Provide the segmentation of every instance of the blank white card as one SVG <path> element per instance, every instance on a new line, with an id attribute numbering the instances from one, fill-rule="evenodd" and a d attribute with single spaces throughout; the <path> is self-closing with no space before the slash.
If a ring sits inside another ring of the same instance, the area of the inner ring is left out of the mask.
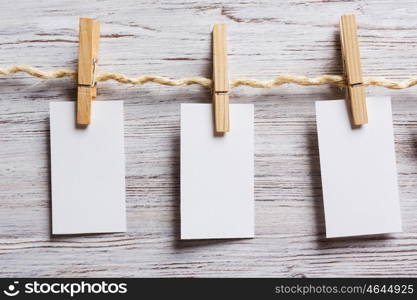
<path id="1" fill-rule="evenodd" d="M 316 101 L 316 112 L 320 159 L 326 229 L 326 236 L 330 238 L 337 237 L 401 232 L 401 219 L 399 201 L 391 106 L 391 101 L 389 97 L 367 98 L 368 115 L 369 123 L 358 128 L 352 129 L 345 100 L 327 101 Z"/>
<path id="2" fill-rule="evenodd" d="M 241 104 L 230 104 L 230 131 L 221 137 L 213 135 L 213 113 L 211 104 L 181 104 L 181 239 L 239 238 L 248 238 L 254 236 L 254 182 L 254 112 L 253 105 Z"/>
<path id="3" fill-rule="evenodd" d="M 75 120 L 76 112 L 76 102 L 50 102 L 51 167 L 52 195 L 52 228 L 53 234 L 97 233 L 126 231 L 124 144 L 123 111 L 123 101 L 92 101 L 92 123 L 85 128 L 77 128 Z"/>

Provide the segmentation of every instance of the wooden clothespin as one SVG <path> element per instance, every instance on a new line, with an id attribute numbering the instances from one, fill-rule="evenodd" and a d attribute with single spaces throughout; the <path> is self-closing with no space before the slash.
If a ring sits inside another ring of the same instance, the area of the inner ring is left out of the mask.
<path id="1" fill-rule="evenodd" d="M 79 54 L 78 77 L 77 109 L 77 124 L 85 126 L 91 123 L 91 101 L 95 99 L 97 95 L 95 76 L 97 70 L 100 30 L 100 22 L 87 18 L 80 18 L 79 39 Z"/>
<path id="2" fill-rule="evenodd" d="M 228 75 L 227 52 L 227 41 L 226 24 L 215 24 L 213 31 L 213 100 L 215 133 L 222 134 L 229 131 L 229 82 Z"/>
<path id="3" fill-rule="evenodd" d="M 361 65 L 359 47 L 357 35 L 357 28 L 355 15 L 351 14 L 347 15 L 342 15 L 340 22 L 340 28 L 341 44 L 344 70 L 347 83 L 347 99 L 349 103 L 351 111 L 353 125 L 356 126 L 362 125 L 368 123 L 367 108 L 366 104 L 365 89 L 363 85 L 362 69 Z"/>

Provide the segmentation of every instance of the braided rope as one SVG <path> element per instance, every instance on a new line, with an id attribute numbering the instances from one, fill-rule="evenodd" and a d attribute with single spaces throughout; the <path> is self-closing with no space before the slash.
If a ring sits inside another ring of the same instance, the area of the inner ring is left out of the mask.
<path id="1" fill-rule="evenodd" d="M 290 75 L 281 75 L 270 81 L 264 81 L 253 79 L 235 79 L 230 82 L 231 88 L 241 86 L 246 86 L 254 88 L 269 88 L 289 83 L 306 86 L 315 85 L 331 85 L 341 87 L 345 87 L 345 81 L 343 76 L 335 75 L 324 75 L 312 78 L 304 76 Z M 142 85 L 146 83 L 151 82 L 169 86 L 180 86 L 197 84 L 208 88 L 212 88 L 212 80 L 204 77 L 192 77 L 175 80 L 164 77 L 156 76 L 143 76 L 135 78 L 126 76 L 127 75 L 116 73 L 101 73 L 96 76 L 96 81 L 101 82 L 112 80 L 125 84 Z M 24 66 L 18 65 L 7 68 L 0 68 L 0 75 L 6 75 L 18 73 L 26 73 L 31 76 L 43 79 L 47 79 L 69 77 L 75 79 L 77 78 L 77 71 L 66 69 L 60 69 L 50 72 L 45 72 L 29 66 Z M 365 86 L 378 86 L 393 89 L 405 89 L 417 85 L 417 78 L 414 78 L 398 82 L 382 78 L 365 78 L 364 83 Z"/>

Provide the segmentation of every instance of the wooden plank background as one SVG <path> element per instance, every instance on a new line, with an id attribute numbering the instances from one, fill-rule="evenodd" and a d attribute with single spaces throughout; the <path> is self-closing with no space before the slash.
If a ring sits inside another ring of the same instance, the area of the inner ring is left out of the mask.
<path id="1" fill-rule="evenodd" d="M 98 84 L 98 100 L 123 100 L 125 104 L 125 125 L 128 232 L 121 234 L 51 237 L 48 102 L 53 101 L 74 101 L 76 93 L 75 82 L 69 79 L 42 80 L 20 75 L 0 76 L 0 276 L 251 276 L 282 276 L 299 277 L 330 276 L 417 276 L 417 88 L 395 91 L 379 88 L 367 88 L 367 95 L 392 95 L 393 113 L 403 225 L 403 233 L 384 236 L 328 240 L 324 239 L 324 221 L 315 123 L 314 100 L 343 98 L 343 91 L 333 87 L 304 87 L 289 85 L 268 89 L 237 88 L 232 90 L 231 103 L 255 103 L 256 132 L 255 161 L 256 239 L 193 241 L 179 241 L 179 103 L 207 103 L 211 101 L 210 91 L 201 87 L 168 87 L 152 84 L 138 87 L 110 82 Z M 77 67 L 79 17 L 93 17 L 102 21 L 99 71 L 119 72 L 132 76 L 152 74 L 177 78 L 189 76 L 211 76 L 211 28 L 213 23 L 228 23 L 230 77 L 269 79 L 284 73 L 312 76 L 324 74 L 342 74 L 339 35 L 339 16 L 345 13 L 357 13 L 364 77 L 379 76 L 399 80 L 417 76 L 417 8 L 414 1 L 268 1 L 226 1 L 221 2 L 175 1 L 80 1 L 0 1 L 0 67 L 25 64 L 46 70 Z"/>

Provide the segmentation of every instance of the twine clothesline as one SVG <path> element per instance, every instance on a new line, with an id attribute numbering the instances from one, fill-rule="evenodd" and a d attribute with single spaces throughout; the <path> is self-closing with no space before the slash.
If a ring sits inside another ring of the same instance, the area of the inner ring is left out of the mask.
<path id="1" fill-rule="evenodd" d="M 281 75 L 271 80 L 267 81 L 263 81 L 255 79 L 235 79 L 230 82 L 230 87 L 246 86 L 254 88 L 269 88 L 289 83 L 306 86 L 315 85 L 331 85 L 341 87 L 346 86 L 344 77 L 339 75 L 323 75 L 311 78 L 305 76 L 295 75 Z M 208 88 L 212 88 L 212 79 L 201 77 L 191 77 L 174 80 L 166 77 L 148 75 L 139 77 L 129 77 L 123 74 L 115 73 L 101 73 L 96 75 L 96 82 L 102 82 L 112 80 L 125 84 L 140 85 L 151 82 L 169 86 L 181 86 L 197 84 Z M 30 66 L 19 65 L 6 68 L 0 68 L 0 75 L 6 75 L 18 73 L 25 73 L 31 76 L 43 79 L 48 79 L 68 77 L 75 79 L 77 78 L 77 71 L 69 69 L 60 69 L 50 72 L 45 72 Z M 392 89 L 402 89 L 409 88 L 417 84 L 417 78 L 413 78 L 397 82 L 383 78 L 375 78 L 372 77 L 364 79 L 363 86 L 377 86 Z"/>

